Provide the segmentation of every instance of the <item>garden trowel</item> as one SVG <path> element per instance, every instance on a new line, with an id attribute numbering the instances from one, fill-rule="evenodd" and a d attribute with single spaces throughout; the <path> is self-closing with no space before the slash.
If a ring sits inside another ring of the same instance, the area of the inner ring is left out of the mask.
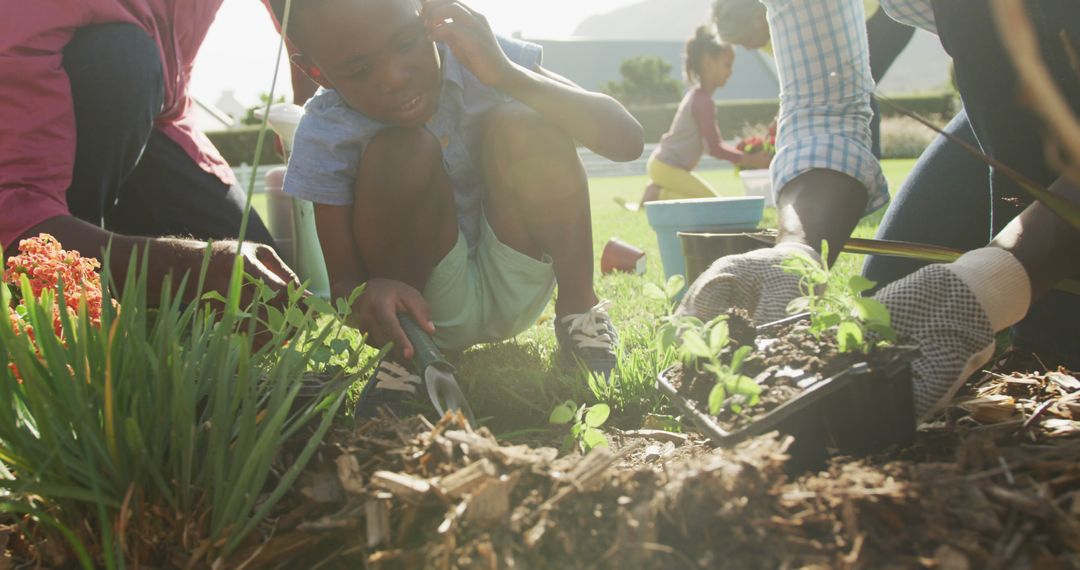
<path id="1" fill-rule="evenodd" d="M 461 412 L 472 426 L 477 425 L 474 415 L 455 378 L 455 369 L 446 359 L 430 337 L 408 313 L 400 313 L 398 317 L 401 326 L 414 349 L 413 363 L 427 390 L 429 397 L 439 416 L 443 416 L 449 410 Z"/>

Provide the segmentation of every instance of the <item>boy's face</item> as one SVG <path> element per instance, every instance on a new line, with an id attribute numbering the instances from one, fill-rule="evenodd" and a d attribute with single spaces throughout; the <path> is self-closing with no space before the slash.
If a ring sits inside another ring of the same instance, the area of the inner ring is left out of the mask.
<path id="1" fill-rule="evenodd" d="M 304 33 L 304 58 L 308 66 L 315 65 L 319 71 L 313 75 L 320 84 L 336 90 L 350 106 L 369 117 L 384 123 L 403 126 L 421 126 L 435 114 L 440 91 L 440 62 L 437 50 L 419 16 L 419 6 L 417 0 L 330 0 L 319 4 L 306 18 Z"/>

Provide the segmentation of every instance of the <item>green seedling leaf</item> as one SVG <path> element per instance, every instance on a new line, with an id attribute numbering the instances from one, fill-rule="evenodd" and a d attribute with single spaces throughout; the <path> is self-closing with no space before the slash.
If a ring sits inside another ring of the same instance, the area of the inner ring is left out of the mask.
<path id="1" fill-rule="evenodd" d="M 343 339 L 333 339 L 329 345 L 332 351 L 336 354 L 343 354 L 347 352 L 350 348 L 350 344 L 347 340 Z"/>
<path id="2" fill-rule="evenodd" d="M 824 314 L 820 314 L 818 320 L 819 325 L 822 331 L 839 325 L 842 319 L 840 314 L 834 313 L 826 313 Z"/>
<path id="3" fill-rule="evenodd" d="M 729 326 L 725 319 L 714 323 L 709 336 L 709 347 L 711 355 L 719 355 L 729 343 Z"/>
<path id="4" fill-rule="evenodd" d="M 848 282 L 848 286 L 853 293 L 857 295 L 872 289 L 877 283 L 860 275 L 853 275 Z"/>
<path id="5" fill-rule="evenodd" d="M 330 303 L 320 297 L 312 296 L 306 299 L 307 306 L 310 308 L 315 310 L 319 314 L 331 316 L 336 316 L 337 313 Z"/>
<path id="6" fill-rule="evenodd" d="M 332 357 L 333 354 L 330 348 L 326 346 L 317 346 L 310 352 L 310 357 L 313 362 L 324 365 L 328 363 Z"/>
<path id="7" fill-rule="evenodd" d="M 737 372 L 740 368 L 745 359 L 752 351 L 752 347 L 748 346 L 744 346 L 736 350 L 732 357 L 730 368 L 732 372 Z"/>
<path id="8" fill-rule="evenodd" d="M 267 321 L 268 325 L 272 332 L 280 332 L 285 325 L 285 318 L 283 313 L 275 307 L 269 306 L 265 306 L 264 308 L 266 312 Z"/>
<path id="9" fill-rule="evenodd" d="M 227 300 L 219 292 L 215 291 L 210 291 L 203 294 L 201 298 L 204 301 L 214 301 L 222 303 L 227 303 Z"/>
<path id="10" fill-rule="evenodd" d="M 603 403 L 592 406 L 585 415 L 584 424 L 591 428 L 597 428 L 603 425 L 607 420 L 610 415 L 610 407 Z"/>
<path id="11" fill-rule="evenodd" d="M 680 274 L 676 274 L 668 279 L 665 285 L 664 291 L 668 300 L 673 300 L 686 285 L 686 281 L 684 276 Z"/>
<path id="12" fill-rule="evenodd" d="M 807 297 L 798 297 L 789 302 L 786 308 L 786 314 L 793 315 L 810 311 L 811 302 L 811 298 Z"/>
<path id="13" fill-rule="evenodd" d="M 292 326 L 297 327 L 301 325 L 304 318 L 304 313 L 298 308 L 294 306 L 289 306 L 284 315 L 287 323 Z"/>
<path id="14" fill-rule="evenodd" d="M 252 284 L 258 289 L 258 299 L 262 302 L 267 302 L 274 298 L 277 294 L 276 292 L 263 282 L 258 280 L 252 280 Z"/>
<path id="15" fill-rule="evenodd" d="M 869 325 L 875 324 L 887 327 L 891 325 L 891 318 L 888 309 L 880 302 L 872 298 L 865 298 L 861 297 L 854 300 L 858 318 Z"/>
<path id="16" fill-rule="evenodd" d="M 602 431 L 594 428 L 587 428 L 583 434 L 581 440 L 585 451 L 589 451 L 597 447 L 605 446 L 606 447 L 608 443 L 606 438 Z"/>
<path id="17" fill-rule="evenodd" d="M 674 324 L 670 322 L 667 322 L 658 329 L 656 340 L 657 347 L 662 353 L 674 347 L 677 343 L 678 327 Z"/>
<path id="18" fill-rule="evenodd" d="M 837 331 L 838 349 L 842 352 L 849 352 L 859 350 L 864 345 L 864 339 L 862 330 L 855 322 L 845 321 L 838 326 Z"/>
<path id="19" fill-rule="evenodd" d="M 873 323 L 867 325 L 867 330 L 875 334 L 883 340 L 889 343 L 894 343 L 898 340 L 895 332 L 891 326 Z"/>
<path id="20" fill-rule="evenodd" d="M 651 282 L 646 282 L 643 288 L 642 292 L 645 297 L 650 299 L 667 302 L 668 298 L 663 290 L 657 285 Z"/>
<path id="21" fill-rule="evenodd" d="M 682 338 L 684 350 L 690 355 L 701 358 L 708 358 L 712 355 L 709 347 L 699 332 L 695 330 L 685 332 Z"/>
<path id="22" fill-rule="evenodd" d="M 709 411 L 712 415 L 716 415 L 720 412 L 727 397 L 727 393 L 722 383 L 718 382 L 711 390 L 708 399 L 708 405 Z"/>
<path id="23" fill-rule="evenodd" d="M 677 416 L 650 413 L 645 416 L 643 423 L 644 429 L 656 429 L 674 432 L 681 432 L 682 428 L 680 420 Z"/>
<path id="24" fill-rule="evenodd" d="M 572 402 L 566 402 L 555 407 L 549 417 L 549 423 L 561 425 L 570 423 L 574 418 L 576 407 Z"/>

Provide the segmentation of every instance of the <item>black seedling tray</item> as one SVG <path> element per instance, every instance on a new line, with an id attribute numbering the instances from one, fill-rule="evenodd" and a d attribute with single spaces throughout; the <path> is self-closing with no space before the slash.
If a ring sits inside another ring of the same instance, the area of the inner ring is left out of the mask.
<path id="1" fill-rule="evenodd" d="M 788 401 L 734 432 L 728 432 L 718 425 L 704 406 L 678 392 L 668 378 L 675 368 L 669 368 L 658 375 L 657 386 L 677 404 L 709 438 L 717 446 L 728 447 L 750 437 L 774 431 L 793 436 L 795 440 L 790 449 L 789 471 L 802 472 L 821 468 L 830 454 L 860 456 L 882 451 L 891 446 L 909 446 L 913 441 L 916 428 L 910 363 L 918 353 L 915 349 L 899 348 L 895 357 L 885 364 L 872 366 L 864 362 L 856 364 L 833 376 L 819 381 Z M 775 324 L 760 326 L 759 331 L 772 328 Z"/>

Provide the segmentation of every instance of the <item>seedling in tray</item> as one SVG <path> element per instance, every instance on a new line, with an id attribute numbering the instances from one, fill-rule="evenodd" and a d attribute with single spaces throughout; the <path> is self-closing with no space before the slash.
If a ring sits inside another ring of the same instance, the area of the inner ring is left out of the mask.
<path id="1" fill-rule="evenodd" d="M 819 340 L 828 332 L 834 332 L 838 351 L 843 352 L 859 351 L 867 354 L 873 346 L 873 340 L 875 336 L 882 341 L 895 342 L 896 336 L 891 327 L 891 320 L 887 308 L 875 299 L 861 296 L 863 293 L 873 288 L 876 283 L 858 275 L 851 276 L 845 286 L 828 286 L 830 279 L 830 271 L 827 264 L 828 254 L 828 242 L 822 242 L 822 263 L 800 255 L 790 257 L 781 264 L 785 272 L 798 276 L 803 296 L 793 300 L 787 307 L 788 314 L 807 313 L 810 321 L 808 331 Z"/>
<path id="2" fill-rule="evenodd" d="M 828 290 L 823 286 L 829 281 L 827 270 L 809 260 L 789 264 L 789 269 L 799 275 L 805 296 L 790 305 L 792 309 L 807 309 L 807 313 L 754 329 L 741 314 L 731 313 L 708 323 L 689 317 L 670 317 L 658 333 L 660 346 L 678 339 L 681 364 L 662 372 L 657 383 L 716 444 L 729 445 L 747 437 L 777 430 L 794 436 L 792 469 L 818 467 L 830 448 L 847 454 L 861 454 L 911 442 L 915 426 L 909 363 L 914 351 L 890 345 L 893 336 L 886 307 L 860 295 L 873 285 L 860 277 Z"/>

